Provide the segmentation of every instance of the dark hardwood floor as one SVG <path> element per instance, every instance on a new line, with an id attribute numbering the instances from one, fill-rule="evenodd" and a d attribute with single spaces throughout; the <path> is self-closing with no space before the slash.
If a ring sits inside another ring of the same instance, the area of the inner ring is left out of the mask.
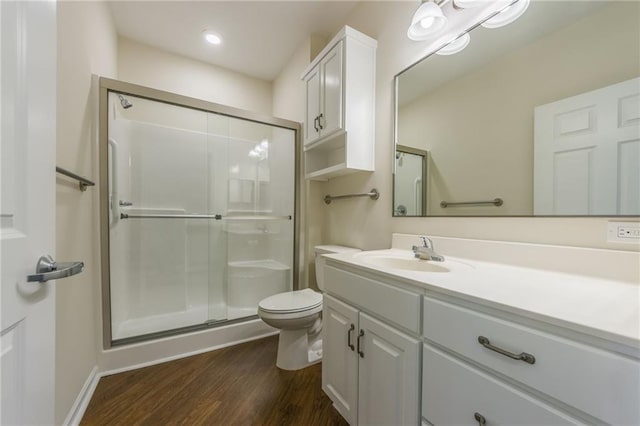
<path id="1" fill-rule="evenodd" d="M 82 421 L 82 425 L 321 425 L 348 425 L 332 406 L 331 402 L 321 389 L 321 363 L 294 372 L 280 370 L 275 365 L 277 349 L 277 336 L 267 338 L 182 359 L 102 378 L 99 383 Z"/>

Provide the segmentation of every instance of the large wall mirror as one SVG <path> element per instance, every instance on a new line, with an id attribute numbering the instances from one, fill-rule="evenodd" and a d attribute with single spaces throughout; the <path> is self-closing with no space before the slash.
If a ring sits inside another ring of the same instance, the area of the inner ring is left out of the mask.
<path id="1" fill-rule="evenodd" d="M 394 216 L 640 216 L 640 3 L 635 1 L 534 1 L 520 19 L 504 27 L 491 29 L 480 26 L 472 30 L 470 44 L 461 52 L 448 56 L 433 54 L 396 76 L 396 157 L 394 165 Z M 401 176 L 409 155 L 420 152 L 425 165 L 412 176 Z"/>

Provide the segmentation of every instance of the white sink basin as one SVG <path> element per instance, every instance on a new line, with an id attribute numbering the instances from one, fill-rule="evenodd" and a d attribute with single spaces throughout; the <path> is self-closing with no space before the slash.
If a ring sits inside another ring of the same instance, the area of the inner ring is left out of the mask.
<path id="1" fill-rule="evenodd" d="M 361 256 L 363 263 L 382 268 L 386 268 L 400 270 L 405 270 L 427 272 L 448 272 L 451 270 L 445 266 L 445 262 L 439 262 L 429 261 L 413 258 L 388 255 L 375 255 L 371 254 L 367 255 Z"/>
<path id="2" fill-rule="evenodd" d="M 355 253 L 352 257 L 365 265 L 388 270 L 437 273 L 443 273 L 470 268 L 474 267 L 464 262 L 445 258 L 445 262 L 429 261 L 415 258 L 412 252 L 407 250 L 389 249 L 385 250 L 366 251 Z"/>

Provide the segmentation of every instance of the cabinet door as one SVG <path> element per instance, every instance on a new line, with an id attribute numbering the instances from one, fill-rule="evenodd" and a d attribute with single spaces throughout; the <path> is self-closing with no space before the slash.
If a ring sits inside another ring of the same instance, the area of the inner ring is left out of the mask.
<path id="1" fill-rule="evenodd" d="M 306 101 L 306 105 L 304 129 L 304 144 L 306 145 L 311 143 L 320 137 L 319 129 L 320 103 L 320 88 L 321 80 L 320 71 L 321 67 L 319 66 L 311 71 L 305 78 Z"/>
<path id="2" fill-rule="evenodd" d="M 580 422 L 541 401 L 504 383 L 496 377 L 484 372 L 429 345 L 425 345 L 423 352 L 423 376 L 422 403 L 423 417 L 432 425 L 478 425 L 479 421 L 484 418 L 487 425 L 545 425 L 549 426 L 579 424 Z"/>
<path id="3" fill-rule="evenodd" d="M 358 423 L 365 425 L 381 424 L 388 425 L 419 425 L 419 389 L 420 377 L 419 360 L 420 342 L 380 322 L 361 312 L 359 320 L 361 337 L 358 343 L 360 352 L 359 367 Z"/>
<path id="4" fill-rule="evenodd" d="M 319 123 L 321 128 L 320 133 L 321 138 L 343 128 L 343 41 L 341 41 L 331 50 L 327 54 L 320 63 L 322 83 L 321 84 L 321 94 L 320 98 L 321 104 L 320 118 Z"/>
<path id="5" fill-rule="evenodd" d="M 322 388 L 333 402 L 336 408 L 351 425 L 355 425 L 357 421 L 357 388 L 358 362 L 356 350 L 356 343 L 358 327 L 358 311 L 351 307 L 325 294 L 323 309 L 323 351 L 322 374 Z"/>

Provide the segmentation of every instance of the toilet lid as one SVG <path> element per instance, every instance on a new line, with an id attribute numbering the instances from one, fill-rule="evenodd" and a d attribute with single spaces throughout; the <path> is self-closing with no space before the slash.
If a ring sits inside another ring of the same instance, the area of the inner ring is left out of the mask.
<path id="1" fill-rule="evenodd" d="M 322 294 L 309 289 L 305 289 L 303 290 L 281 293 L 268 297 L 259 302 L 259 308 L 266 312 L 298 312 L 315 308 L 322 304 Z"/>

